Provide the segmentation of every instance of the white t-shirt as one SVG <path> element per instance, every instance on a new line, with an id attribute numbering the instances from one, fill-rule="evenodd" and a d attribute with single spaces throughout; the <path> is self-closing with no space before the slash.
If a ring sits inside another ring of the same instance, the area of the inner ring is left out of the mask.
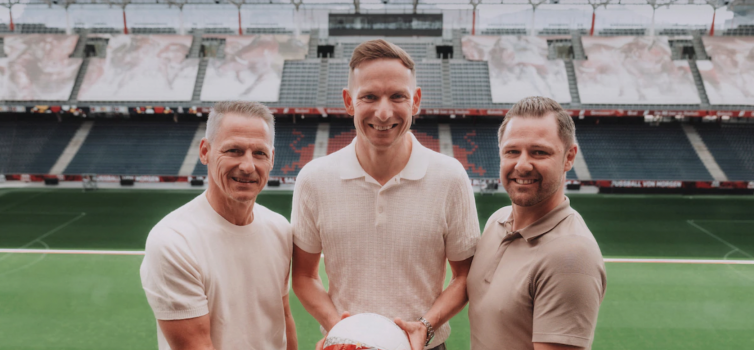
<path id="1" fill-rule="evenodd" d="M 312 161 L 302 169 L 297 179 L 294 191 L 292 221 L 295 245 L 309 253 L 323 252 L 326 271 L 329 281 L 329 294 L 338 312 L 348 311 L 352 314 L 368 312 L 377 313 L 389 318 L 400 317 L 404 320 L 415 321 L 429 310 L 442 290 L 446 274 L 446 260 L 461 261 L 473 256 L 480 233 L 472 187 L 466 172 L 457 160 L 425 148 L 410 134 L 412 141 L 412 152 L 405 168 L 382 186 L 363 170 L 355 154 L 355 141 L 340 151 Z M 436 335 L 429 348 L 442 344 L 451 333 L 448 323 L 436 328 Z"/>
<path id="2" fill-rule="evenodd" d="M 286 341 L 283 297 L 288 294 L 288 276 L 292 251 L 292 237 L 290 225 L 285 218 L 257 203 L 253 206 L 254 222 L 245 226 L 238 226 L 230 223 L 213 210 L 204 193 L 165 217 L 152 229 L 147 240 L 145 257 L 140 268 L 142 283 L 149 303 L 157 320 L 173 320 L 193 318 L 210 314 L 211 340 L 217 350 L 248 349 L 285 349 Z M 158 325 L 158 342 L 160 350 L 171 349 Z"/>

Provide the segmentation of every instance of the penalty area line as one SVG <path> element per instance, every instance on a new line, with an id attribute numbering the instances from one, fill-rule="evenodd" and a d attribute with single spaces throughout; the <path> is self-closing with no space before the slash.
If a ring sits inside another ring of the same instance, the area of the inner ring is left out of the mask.
<path id="1" fill-rule="evenodd" d="M 710 264 L 733 265 L 754 265 L 754 260 L 732 260 L 710 259 L 657 259 L 635 258 L 604 258 L 605 263 L 655 263 L 678 264 Z M 0 249 L 0 253 L 19 254 L 58 254 L 81 255 L 144 255 L 145 251 L 111 250 L 95 250 L 41 249 Z"/>

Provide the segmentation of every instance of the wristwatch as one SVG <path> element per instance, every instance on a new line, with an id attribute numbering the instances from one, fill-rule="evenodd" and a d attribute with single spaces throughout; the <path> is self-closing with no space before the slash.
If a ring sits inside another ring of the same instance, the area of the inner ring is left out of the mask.
<path id="1" fill-rule="evenodd" d="M 424 345 L 425 347 L 429 346 L 430 343 L 434 337 L 434 330 L 430 322 L 427 321 L 427 320 L 422 317 L 421 316 L 418 320 L 427 328 L 427 339 Z"/>

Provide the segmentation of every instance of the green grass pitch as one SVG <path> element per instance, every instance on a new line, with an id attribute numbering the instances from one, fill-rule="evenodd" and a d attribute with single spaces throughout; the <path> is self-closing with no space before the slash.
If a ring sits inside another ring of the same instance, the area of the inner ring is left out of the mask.
<path id="1" fill-rule="evenodd" d="M 156 349 L 156 324 L 142 291 L 138 271 L 142 256 L 28 254 L 0 254 L 0 349 Z M 754 265 L 653 264 L 649 263 L 607 263 L 608 290 L 601 308 L 593 349 L 735 349 L 754 348 Z M 712 259 L 754 259 L 754 197 L 694 196 L 571 195 L 572 206 L 580 212 L 597 239 L 605 257 Z M 0 248 L 142 250 L 149 229 L 166 214 L 198 195 L 199 191 L 105 190 L 83 193 L 79 190 L 51 189 L 0 189 Z M 317 325 L 291 292 L 291 298 L 301 349 L 311 349 L 320 336 Z M 452 333 L 447 343 L 449 349 L 469 349 L 468 320 L 465 311 L 451 320 Z M 291 193 L 271 192 L 260 195 L 259 202 L 289 218 Z M 478 196 L 477 203 L 481 225 L 497 208 L 510 204 L 506 195 Z"/>

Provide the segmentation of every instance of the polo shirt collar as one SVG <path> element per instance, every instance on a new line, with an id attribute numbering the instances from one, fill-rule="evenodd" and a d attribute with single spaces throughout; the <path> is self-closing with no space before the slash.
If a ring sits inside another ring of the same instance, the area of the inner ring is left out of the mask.
<path id="1" fill-rule="evenodd" d="M 568 197 L 565 197 L 565 200 L 554 209 L 538 220 L 526 227 L 517 231 L 527 242 L 530 241 L 551 231 L 560 224 L 560 223 L 574 212 L 570 205 L 570 201 Z M 507 228 L 512 226 L 513 214 L 511 210 L 511 213 L 507 219 L 501 219 L 497 221 Z"/>
<path id="2" fill-rule="evenodd" d="M 416 180 L 422 179 L 426 174 L 428 166 L 428 158 L 427 153 L 429 150 L 418 142 L 413 133 L 409 132 L 412 144 L 412 151 L 408 162 L 404 169 L 398 175 L 401 179 Z M 344 157 L 342 161 L 339 165 L 340 179 L 352 179 L 369 176 L 364 170 L 360 164 L 356 155 L 355 147 L 357 138 L 354 138 L 350 144 L 344 150 Z"/>

